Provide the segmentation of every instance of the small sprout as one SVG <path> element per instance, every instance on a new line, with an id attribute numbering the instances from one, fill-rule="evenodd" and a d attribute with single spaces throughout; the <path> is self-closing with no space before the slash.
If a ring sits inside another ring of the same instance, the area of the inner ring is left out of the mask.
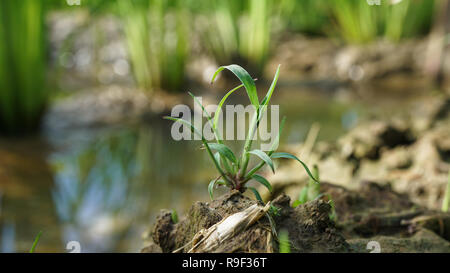
<path id="1" fill-rule="evenodd" d="M 450 170 L 448 176 L 448 181 L 444 198 L 442 205 L 442 211 L 444 212 L 448 212 L 450 204 Z"/>
<path id="2" fill-rule="evenodd" d="M 298 199 L 293 202 L 292 207 L 296 207 L 309 201 L 311 201 L 319 198 L 322 196 L 320 193 L 319 175 L 319 170 L 317 165 L 313 165 L 313 175 L 310 176 L 308 184 L 302 189 L 299 195 Z"/>
<path id="3" fill-rule="evenodd" d="M 34 253 L 36 247 L 38 242 L 39 242 L 41 235 L 42 235 L 42 231 L 40 231 L 35 238 L 35 239 L 30 250 L 29 249 L 29 253 Z"/>
<path id="4" fill-rule="evenodd" d="M 176 211 L 176 210 L 173 209 L 171 213 L 171 219 L 174 224 L 177 224 L 179 220 L 178 219 L 178 215 Z"/>
<path id="5" fill-rule="evenodd" d="M 278 145 L 285 118 L 281 121 L 279 133 L 273 143 L 271 150 L 267 152 L 260 150 L 251 150 L 254 139 L 261 120 L 266 111 L 278 80 L 280 69 L 279 65 L 271 85 L 266 95 L 260 104 L 254 78 L 253 79 L 246 70 L 238 65 L 233 64 L 226 66 L 221 66 L 215 73 L 212 79 L 211 83 L 213 83 L 218 74 L 225 69 L 229 70 L 240 80 L 241 84 L 227 92 L 220 102 L 215 113 L 214 118 L 207 112 L 201 103 L 193 94 L 189 93 L 194 99 L 195 103 L 200 106 L 210 125 L 215 137 L 216 143 L 208 143 L 203 135 L 203 131 L 198 129 L 189 121 L 174 117 L 164 117 L 166 119 L 182 123 L 201 139 L 204 148 L 207 152 L 219 174 L 219 177 L 211 181 L 208 187 L 208 193 L 213 200 L 213 192 L 216 187 L 220 185 L 228 187 L 231 190 L 239 190 L 242 194 L 248 189 L 253 192 L 257 200 L 262 201 L 260 194 L 255 188 L 246 186 L 248 182 L 253 180 L 261 184 L 271 192 L 273 188 L 267 179 L 257 173 L 263 166 L 268 165 L 273 173 L 275 173 L 275 167 L 272 159 L 285 158 L 297 160 L 303 167 L 314 183 L 318 183 L 318 179 L 314 177 L 304 162 L 299 159 L 295 156 L 288 153 L 274 153 Z M 236 156 L 230 148 L 224 144 L 218 128 L 219 115 L 226 100 L 230 95 L 242 87 L 244 87 L 251 103 L 256 111 L 252 118 L 246 140 L 240 156 Z M 260 161 L 251 169 L 247 169 L 250 161 L 250 156 L 256 156 Z"/>
<path id="6" fill-rule="evenodd" d="M 279 234 L 279 252 L 282 253 L 291 253 L 291 249 L 290 244 L 289 235 L 287 230 L 281 230 Z"/>
<path id="7" fill-rule="evenodd" d="M 331 208 L 331 210 L 329 214 L 329 217 L 331 221 L 336 222 L 337 220 L 337 216 L 335 206 L 335 204 L 333 200 L 330 195 L 327 195 L 329 200 L 328 203 L 330 204 Z"/>
<path id="8" fill-rule="evenodd" d="M 269 214 L 272 216 L 280 216 L 280 214 L 281 208 L 279 208 L 271 204 L 269 210 Z"/>
<path id="9" fill-rule="evenodd" d="M 309 178 L 308 187 L 308 191 L 307 196 L 308 194 L 308 200 L 313 200 L 317 198 L 320 194 L 320 184 L 315 182 L 319 180 L 319 170 L 317 165 L 314 165 L 313 168 L 313 175 L 316 180 L 316 181 L 313 180 L 314 179 Z"/>

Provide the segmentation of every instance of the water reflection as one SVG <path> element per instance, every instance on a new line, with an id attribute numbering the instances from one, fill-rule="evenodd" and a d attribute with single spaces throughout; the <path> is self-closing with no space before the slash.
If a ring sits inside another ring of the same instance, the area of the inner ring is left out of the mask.
<path id="1" fill-rule="evenodd" d="M 201 167 L 202 156 L 198 153 L 190 153 L 189 160 L 180 155 L 180 151 L 190 149 L 183 143 L 175 142 L 170 145 L 166 142 L 171 141 L 164 133 L 162 124 L 153 124 L 153 126 L 144 125 L 134 128 L 124 128 L 98 132 L 97 136 L 77 145 L 70 145 L 75 148 L 53 154 L 49 159 L 55 170 L 55 185 L 52 191 L 56 209 L 63 226 L 64 241 L 79 241 L 84 252 L 99 252 L 119 250 L 138 250 L 139 244 L 132 246 L 126 246 L 129 234 L 135 235 L 138 230 L 144 228 L 155 215 L 159 208 L 178 206 L 185 200 L 188 202 L 196 196 L 203 196 L 191 190 L 189 184 L 195 184 L 195 169 Z"/>
<path id="2" fill-rule="evenodd" d="M 7 253 L 11 253 L 16 251 L 15 246 L 15 230 L 14 223 L 7 222 L 5 223 L 4 223 L 2 228 L 1 239 L 0 252 Z"/>

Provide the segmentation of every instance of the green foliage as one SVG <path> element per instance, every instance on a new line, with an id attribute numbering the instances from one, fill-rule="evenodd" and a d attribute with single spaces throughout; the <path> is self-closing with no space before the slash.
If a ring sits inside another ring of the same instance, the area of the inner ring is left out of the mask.
<path id="1" fill-rule="evenodd" d="M 0 5 L 0 125 L 0 131 L 8 133 L 20 133 L 29 131 L 37 128 L 48 99 L 49 93 L 45 86 L 46 52 L 46 42 L 44 22 L 46 11 L 45 1 L 25 0 L 1 0 Z"/>
<path id="2" fill-rule="evenodd" d="M 205 0 L 197 2 L 193 11 L 197 14 L 201 14 L 205 20 L 201 24 L 201 33 L 202 39 L 208 50 L 219 63 L 224 63 L 239 62 L 244 63 L 254 71 L 257 75 L 261 74 L 263 68 L 269 53 L 271 39 L 272 19 L 274 11 L 272 1 L 268 0 L 250 0 L 246 1 L 238 0 L 229 0 L 225 1 L 217 0 Z"/>
<path id="3" fill-rule="evenodd" d="M 261 184 L 272 192 L 272 187 L 267 179 L 257 173 L 266 163 L 274 173 L 276 168 L 273 163 L 273 159 L 280 158 L 288 158 L 297 160 L 303 166 L 307 173 L 315 183 L 319 181 L 311 175 L 312 174 L 304 162 L 293 155 L 286 153 L 274 153 L 274 149 L 278 146 L 280 136 L 284 123 L 285 118 L 282 120 L 279 133 L 273 144 L 272 149 L 267 152 L 259 150 L 250 150 L 261 119 L 265 112 L 272 96 L 279 76 L 280 66 L 277 70 L 271 85 L 266 95 L 260 104 L 254 80 L 245 69 L 237 65 L 221 66 L 214 75 L 211 81 L 213 81 L 219 72 L 225 69 L 230 70 L 243 84 L 229 91 L 221 101 L 215 115 L 214 122 L 211 117 L 197 99 L 196 101 L 201 107 L 210 124 L 216 138 L 216 143 L 208 143 L 201 133 L 202 131 L 194 127 L 190 121 L 172 117 L 164 117 L 175 122 L 180 122 L 195 134 L 200 137 L 203 144 L 220 175 L 209 183 L 208 188 L 209 195 L 213 200 L 213 191 L 218 186 L 224 186 L 244 192 L 248 189 L 253 192 L 257 200 L 262 201 L 260 194 L 255 188 L 246 186 L 248 182 L 253 180 Z M 248 133 L 245 142 L 240 158 L 237 158 L 231 149 L 224 144 L 218 132 L 216 125 L 216 118 L 223 104 L 230 94 L 242 86 L 244 87 L 251 103 L 256 110 L 251 120 Z M 254 155 L 261 160 L 251 170 L 247 171 L 250 155 Z M 218 152 L 213 154 L 213 150 Z M 196 98 L 191 94 L 192 97 Z"/>
<path id="4" fill-rule="evenodd" d="M 444 199 L 442 205 L 442 211 L 444 212 L 448 212 L 450 204 L 450 170 L 448 176 L 448 181 L 445 193 Z"/>
<path id="5" fill-rule="evenodd" d="M 298 199 L 293 202 L 292 207 L 296 207 L 309 201 L 312 201 L 320 198 L 324 196 L 324 194 L 320 193 L 320 184 L 316 181 L 320 181 L 319 170 L 317 165 L 313 165 L 313 176 L 315 180 L 310 177 L 307 185 L 301 191 L 299 195 Z M 329 201 L 327 202 L 331 205 L 331 210 L 329 214 L 330 220 L 335 221 L 337 220 L 337 216 L 335 208 L 335 204 L 330 195 L 326 195 Z"/>
<path id="6" fill-rule="evenodd" d="M 298 199 L 293 202 L 293 207 L 297 207 L 297 206 L 316 199 L 320 197 L 320 185 L 318 182 L 320 178 L 319 177 L 319 170 L 317 165 L 313 165 L 313 174 L 311 174 L 308 183 L 302 190 L 299 195 Z"/>
<path id="7" fill-rule="evenodd" d="M 172 210 L 171 215 L 171 219 L 174 224 L 177 224 L 179 222 L 178 215 L 176 210 Z"/>
<path id="8" fill-rule="evenodd" d="M 328 195 L 329 201 L 330 207 L 331 205 L 331 210 L 329 214 L 330 220 L 336 222 L 337 220 L 337 216 L 335 206 L 335 204 L 331 197 L 331 196 Z"/>
<path id="9" fill-rule="evenodd" d="M 291 249 L 290 244 L 289 235 L 287 230 L 281 230 L 278 237 L 279 241 L 279 252 L 282 253 L 291 253 Z"/>
<path id="10" fill-rule="evenodd" d="M 429 29 L 432 19 L 434 0 L 403 0 L 397 4 L 392 4 L 387 1 L 381 1 L 381 5 L 370 5 L 365 1 L 351 0 L 330 1 L 331 17 L 336 21 L 335 29 L 344 40 L 351 43 L 364 43 L 373 41 L 378 37 L 384 37 L 392 41 L 396 42 L 403 38 L 412 37 L 422 34 Z"/>
<path id="11" fill-rule="evenodd" d="M 294 31 L 314 35 L 318 35 L 323 34 L 326 28 L 327 22 L 329 19 L 327 13 L 328 12 L 327 5 L 329 5 L 329 1 L 319 0 L 304 0 L 300 1 L 294 0 L 281 0 L 281 19 L 286 28 Z"/>
<path id="12" fill-rule="evenodd" d="M 271 204 L 269 210 L 269 215 L 272 216 L 280 216 L 281 214 L 280 215 L 281 208 L 279 208 Z"/>
<path id="13" fill-rule="evenodd" d="M 332 15 L 333 15 L 337 25 L 337 30 L 342 38 L 348 42 L 353 43 L 362 43 L 370 41 L 376 38 L 378 34 L 377 17 L 376 19 L 377 14 L 374 10 L 381 10 L 381 7 L 375 5 L 371 6 L 365 1 L 351 0 L 333 1 L 331 5 Z"/>
<path id="14" fill-rule="evenodd" d="M 39 241 L 42 234 L 42 231 L 40 231 L 37 236 L 36 236 L 31 248 L 29 251 L 29 253 L 34 253 L 36 247 Z"/>
<path id="15" fill-rule="evenodd" d="M 413 37 L 425 33 L 430 29 L 433 19 L 434 3 L 436 2 L 432 0 L 404 0 L 397 4 L 389 6 L 385 5 L 383 15 L 382 15 L 384 27 L 384 36 L 390 40 L 397 42 L 404 38 Z"/>
<path id="16" fill-rule="evenodd" d="M 189 52 L 189 19 L 187 11 L 184 6 L 182 1 L 148 0 L 117 0 L 117 9 L 122 18 L 126 42 L 135 80 L 139 87 L 149 91 L 160 88 L 163 88 L 169 91 L 177 90 L 182 84 L 184 79 L 185 67 L 186 62 Z"/>

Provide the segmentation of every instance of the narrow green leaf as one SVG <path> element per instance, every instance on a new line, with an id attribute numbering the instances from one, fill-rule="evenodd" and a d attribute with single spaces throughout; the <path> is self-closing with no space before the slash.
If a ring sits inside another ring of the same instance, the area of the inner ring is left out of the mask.
<path id="1" fill-rule="evenodd" d="M 279 142 L 286 118 L 287 117 L 283 117 L 283 118 L 280 125 L 279 133 L 274 141 L 270 151 L 268 153 L 269 156 L 271 156 L 276 148 L 278 147 Z M 246 174 L 245 179 L 247 180 L 251 179 L 251 178 L 258 170 L 264 166 L 265 162 L 263 161 L 257 165 Z"/>
<path id="2" fill-rule="evenodd" d="M 220 179 L 220 175 L 219 177 L 211 181 L 208 186 L 208 192 L 210 196 L 211 200 L 213 200 L 213 195 L 214 187 L 217 185 L 225 185 L 226 187 L 227 183 L 225 181 L 221 180 Z"/>
<path id="3" fill-rule="evenodd" d="M 248 189 L 250 189 L 254 194 L 256 199 L 261 202 L 264 203 L 258 191 L 253 187 L 248 187 Z"/>
<path id="4" fill-rule="evenodd" d="M 244 86 L 243 84 L 240 85 L 232 89 L 223 97 L 219 103 L 215 113 L 214 116 L 213 128 L 216 130 L 219 119 L 221 110 L 227 98 L 233 93 L 240 88 Z"/>
<path id="5" fill-rule="evenodd" d="M 219 152 L 216 152 L 214 155 L 215 158 L 219 165 L 220 167 L 221 163 L 221 157 Z"/>
<path id="6" fill-rule="evenodd" d="M 281 230 L 279 234 L 279 252 L 282 253 L 291 253 L 290 241 L 289 238 L 288 231 L 286 230 Z"/>
<path id="7" fill-rule="evenodd" d="M 188 92 L 189 94 L 194 100 L 201 108 L 203 112 L 207 118 L 208 122 L 209 122 L 218 143 L 222 143 L 222 138 L 219 132 L 214 125 L 214 123 L 211 116 L 206 110 L 199 100 L 190 92 Z"/>
<path id="8" fill-rule="evenodd" d="M 203 112 L 206 116 L 209 121 L 211 121 L 211 117 L 204 107 L 201 103 L 197 98 L 197 97 L 190 92 L 188 92 L 188 93 L 201 108 Z"/>
<path id="9" fill-rule="evenodd" d="M 272 187 L 269 181 L 268 181 L 263 177 L 257 174 L 255 174 L 252 176 L 252 180 L 253 179 L 258 182 L 265 186 L 269 191 L 270 192 L 272 192 Z"/>
<path id="10" fill-rule="evenodd" d="M 203 139 L 203 136 L 197 128 L 191 124 L 192 123 L 188 121 L 180 118 L 177 118 L 169 116 L 162 117 L 165 119 L 171 120 L 175 122 L 180 122 L 189 127 L 190 127 L 191 131 L 193 132 Z"/>
<path id="11" fill-rule="evenodd" d="M 217 179 L 215 179 L 211 181 L 208 186 L 208 192 L 210 196 L 211 200 L 213 200 L 213 194 L 214 186 L 215 186 L 217 181 L 219 180 Z"/>
<path id="12" fill-rule="evenodd" d="M 234 64 L 231 65 L 218 67 L 220 68 L 216 71 L 212 78 L 211 83 L 213 83 L 219 72 L 220 73 L 222 70 L 227 69 L 229 70 L 241 81 L 245 88 L 248 96 L 256 111 L 258 111 L 259 107 L 259 101 L 258 97 L 255 83 L 253 79 L 248 73 L 245 69 L 238 65 Z"/>
<path id="13" fill-rule="evenodd" d="M 39 242 L 40 238 L 42 234 L 42 231 L 40 231 L 37 236 L 36 236 L 31 248 L 29 252 L 30 253 L 34 253 L 36 247 L 38 242 Z"/>
<path id="14" fill-rule="evenodd" d="M 164 119 L 166 119 L 171 120 L 176 122 L 180 122 L 190 127 L 192 132 L 196 134 L 201 137 L 201 140 L 207 150 L 210 157 L 214 163 L 215 166 L 223 178 L 229 182 L 225 175 L 225 173 L 220 166 L 220 164 L 216 159 L 212 153 L 208 143 L 207 142 L 203 136 L 190 122 L 180 118 L 176 118 L 168 116 L 165 116 Z"/>
<path id="15" fill-rule="evenodd" d="M 178 222 L 178 215 L 176 210 L 172 210 L 171 215 L 171 219 L 174 224 L 177 224 Z"/>
<path id="16" fill-rule="evenodd" d="M 268 105 L 270 101 L 271 97 L 273 93 L 279 77 L 280 66 L 279 64 L 275 74 L 274 78 L 270 87 L 266 95 L 261 103 L 261 105 Z"/>
<path id="17" fill-rule="evenodd" d="M 275 172 L 273 162 L 269 156 L 264 152 L 260 150 L 254 150 L 247 153 L 253 154 L 257 156 L 263 160 L 266 164 L 268 164 L 273 172 L 274 174 Z"/>
<path id="18" fill-rule="evenodd" d="M 308 191 L 308 187 L 304 187 L 300 193 L 299 195 L 298 202 L 299 200 L 300 204 L 302 204 L 306 203 L 308 200 L 308 194 L 307 196 Z"/>
<path id="19" fill-rule="evenodd" d="M 331 208 L 331 209 L 329 214 L 330 220 L 336 222 L 337 220 L 337 215 L 335 207 L 335 204 L 333 200 L 329 194 L 327 194 L 328 199 L 329 199 L 328 203 L 330 204 Z"/>
<path id="20" fill-rule="evenodd" d="M 188 92 L 188 93 L 201 108 L 203 112 L 207 118 L 211 125 L 212 127 L 213 125 L 212 118 L 201 103 L 197 98 L 197 97 L 190 92 Z"/>
<path id="21" fill-rule="evenodd" d="M 230 148 L 223 144 L 214 143 L 210 143 L 208 144 L 211 149 L 214 150 L 218 151 L 220 154 L 228 159 L 232 162 L 236 164 L 237 164 L 237 160 L 234 154 L 231 150 Z"/>
<path id="22" fill-rule="evenodd" d="M 295 156 L 291 154 L 282 152 L 280 153 L 273 153 L 271 157 L 275 159 L 278 158 L 285 158 L 297 160 L 302 165 L 309 176 L 312 179 L 316 182 L 319 183 L 319 181 L 314 177 L 309 169 L 306 164 Z"/>
<path id="23" fill-rule="evenodd" d="M 310 176 L 308 184 L 308 200 L 313 200 L 319 196 L 320 196 L 320 184 L 315 182 Z M 312 173 L 315 179 L 319 181 L 319 170 L 317 165 L 314 165 L 313 168 Z"/>

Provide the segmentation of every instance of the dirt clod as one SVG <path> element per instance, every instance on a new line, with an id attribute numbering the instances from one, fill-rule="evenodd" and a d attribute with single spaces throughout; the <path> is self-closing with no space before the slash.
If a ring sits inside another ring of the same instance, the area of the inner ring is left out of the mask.
<path id="1" fill-rule="evenodd" d="M 288 231 L 292 247 L 292 252 L 344 252 L 350 249 L 344 238 L 335 229 L 334 224 L 329 218 L 330 205 L 320 199 L 294 208 L 290 206 L 290 198 L 284 194 L 273 201 L 273 205 L 278 208 L 280 213 L 273 217 L 276 231 L 283 229 Z M 210 203 L 196 202 L 191 208 L 188 214 L 177 224 L 172 223 L 169 211 L 162 211 L 158 218 L 152 232 L 154 243 L 160 246 L 163 252 L 172 252 L 176 250 L 184 252 L 192 247 L 194 236 L 203 229 L 207 229 L 224 218 L 241 211 L 257 203 L 236 191 L 233 191 Z M 278 252 L 278 244 L 268 217 L 268 216 L 262 218 L 250 227 L 226 241 L 221 243 L 213 252 Z M 153 250 L 155 247 L 147 247 L 146 250 Z"/>

